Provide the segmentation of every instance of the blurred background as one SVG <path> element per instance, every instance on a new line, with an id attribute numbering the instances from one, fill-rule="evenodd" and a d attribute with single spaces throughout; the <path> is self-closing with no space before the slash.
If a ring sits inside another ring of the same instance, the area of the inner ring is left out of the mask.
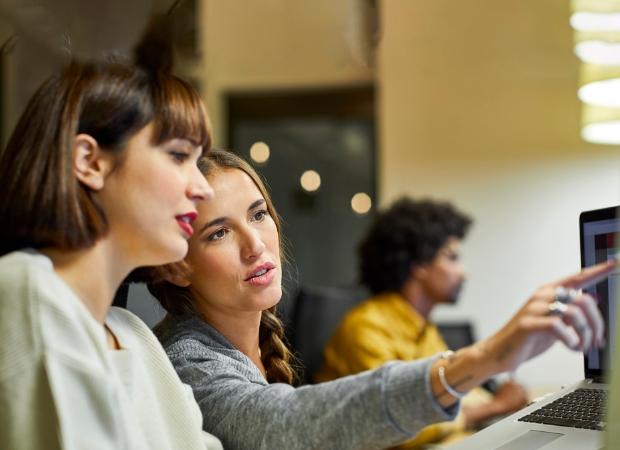
<path id="1" fill-rule="evenodd" d="M 216 146 L 230 148 L 248 158 L 267 181 L 280 213 L 293 262 L 288 271 L 281 311 L 286 322 L 293 322 L 298 289 L 312 286 L 345 287 L 357 284 L 356 244 L 376 210 L 403 195 L 449 200 L 476 219 L 462 252 L 469 277 L 459 305 L 438 310 L 434 319 L 443 322 L 470 321 L 478 338 L 485 338 L 501 326 L 540 284 L 580 269 L 578 216 L 581 211 L 620 204 L 620 146 L 586 142 L 581 136 L 583 110 L 577 92 L 583 79 L 582 61 L 574 53 L 575 31 L 570 25 L 571 3 L 565 0 L 462 0 L 258 0 L 110 1 L 106 2 L 1 0 L 0 42 L 4 42 L 0 59 L 1 137 L 4 143 L 34 88 L 70 55 L 95 58 L 111 52 L 122 59 L 141 34 L 151 13 L 170 13 L 177 72 L 198 87 L 210 111 Z M 521 367 L 515 377 L 528 386 L 559 386 L 582 378 L 582 357 L 557 346 L 547 354 Z M 140 286 L 131 288 L 129 306 L 154 325 L 161 312 Z"/>

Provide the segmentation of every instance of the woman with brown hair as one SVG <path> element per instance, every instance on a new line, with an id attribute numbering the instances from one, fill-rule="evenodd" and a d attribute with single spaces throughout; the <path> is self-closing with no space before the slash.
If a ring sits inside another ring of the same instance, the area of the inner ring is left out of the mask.
<path id="1" fill-rule="evenodd" d="M 0 448 L 135 449 L 222 448 L 218 440 L 201 431 L 201 414 L 188 388 L 180 382 L 159 343 L 145 324 L 128 311 L 110 307 L 115 293 L 122 280 L 138 266 L 164 264 L 179 260 L 185 255 L 198 202 L 211 196 L 213 192 L 195 165 L 199 156 L 209 150 L 210 142 L 206 111 L 197 93 L 185 82 L 165 72 L 151 73 L 137 67 L 119 64 L 72 64 L 46 81 L 31 99 L 5 149 L 0 152 L 0 178 L 3 184 L 3 199 L 0 205 L 0 400 Z"/>
<path id="2" fill-rule="evenodd" d="M 320 384 L 295 388 L 290 385 L 293 375 L 290 365 L 290 353 L 282 341 L 282 327 L 274 313 L 281 296 L 282 258 L 279 220 L 265 187 L 251 167 L 236 155 L 221 151 L 212 151 L 200 160 L 199 166 L 214 190 L 214 197 L 198 205 L 197 232 L 191 237 L 185 262 L 159 269 L 161 281 L 151 283 L 148 288 L 169 312 L 155 330 L 182 380 L 191 385 L 203 413 L 205 429 L 217 435 L 227 449 L 358 449 L 385 448 L 408 439 L 428 424 L 452 419 L 457 412 L 461 395 L 497 373 L 511 370 L 544 351 L 558 340 L 575 350 L 603 344 L 602 320 L 592 297 L 570 289 L 564 299 L 570 304 L 558 303 L 559 287 L 577 289 L 610 272 L 617 263 L 612 262 L 593 267 L 578 274 L 540 288 L 506 325 L 490 338 L 456 353 L 412 362 L 391 362 L 378 369 Z"/>

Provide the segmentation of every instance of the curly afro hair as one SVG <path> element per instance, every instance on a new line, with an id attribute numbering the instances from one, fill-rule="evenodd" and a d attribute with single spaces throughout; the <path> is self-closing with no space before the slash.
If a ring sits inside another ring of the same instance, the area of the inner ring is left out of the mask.
<path id="1" fill-rule="evenodd" d="M 405 197 L 397 201 L 388 209 L 378 213 L 373 223 L 358 247 L 359 254 L 361 282 L 369 288 L 373 294 L 399 291 L 409 276 L 412 265 L 419 265 L 431 262 L 441 248 L 451 236 L 462 240 L 472 222 L 471 218 L 459 211 L 449 203 L 429 200 L 415 200 Z"/>

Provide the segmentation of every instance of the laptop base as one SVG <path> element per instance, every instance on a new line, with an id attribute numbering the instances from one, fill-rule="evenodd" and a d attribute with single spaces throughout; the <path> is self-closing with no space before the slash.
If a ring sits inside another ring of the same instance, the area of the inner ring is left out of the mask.
<path id="1" fill-rule="evenodd" d="M 603 432 L 601 431 L 518 421 L 519 419 L 558 399 L 579 388 L 588 388 L 607 389 L 608 385 L 595 383 L 586 380 L 566 388 L 505 418 L 459 443 L 449 446 L 450 450 L 517 450 L 521 449 L 534 450 L 599 450 L 603 448 Z"/>

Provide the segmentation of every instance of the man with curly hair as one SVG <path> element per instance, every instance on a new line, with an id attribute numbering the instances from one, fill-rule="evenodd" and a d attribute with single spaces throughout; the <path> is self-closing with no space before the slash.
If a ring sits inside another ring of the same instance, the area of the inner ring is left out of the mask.
<path id="1" fill-rule="evenodd" d="M 378 213 L 359 248 L 361 281 L 369 288 L 373 296 L 350 311 L 334 333 L 325 349 L 323 365 L 316 377 L 317 381 L 325 381 L 375 368 L 390 360 L 412 360 L 429 357 L 448 349 L 437 328 L 429 319 L 432 310 L 438 304 L 455 304 L 465 279 L 465 273 L 460 258 L 460 245 L 473 221 L 449 203 L 402 198 L 386 210 Z M 456 421 L 433 425 L 424 429 L 412 440 L 397 449 L 415 449 L 432 442 L 452 442 L 481 423 L 524 407 L 527 399 L 522 387 L 512 381 L 501 386 L 494 396 L 481 389 L 473 390 L 463 401 L 462 414 Z"/>

